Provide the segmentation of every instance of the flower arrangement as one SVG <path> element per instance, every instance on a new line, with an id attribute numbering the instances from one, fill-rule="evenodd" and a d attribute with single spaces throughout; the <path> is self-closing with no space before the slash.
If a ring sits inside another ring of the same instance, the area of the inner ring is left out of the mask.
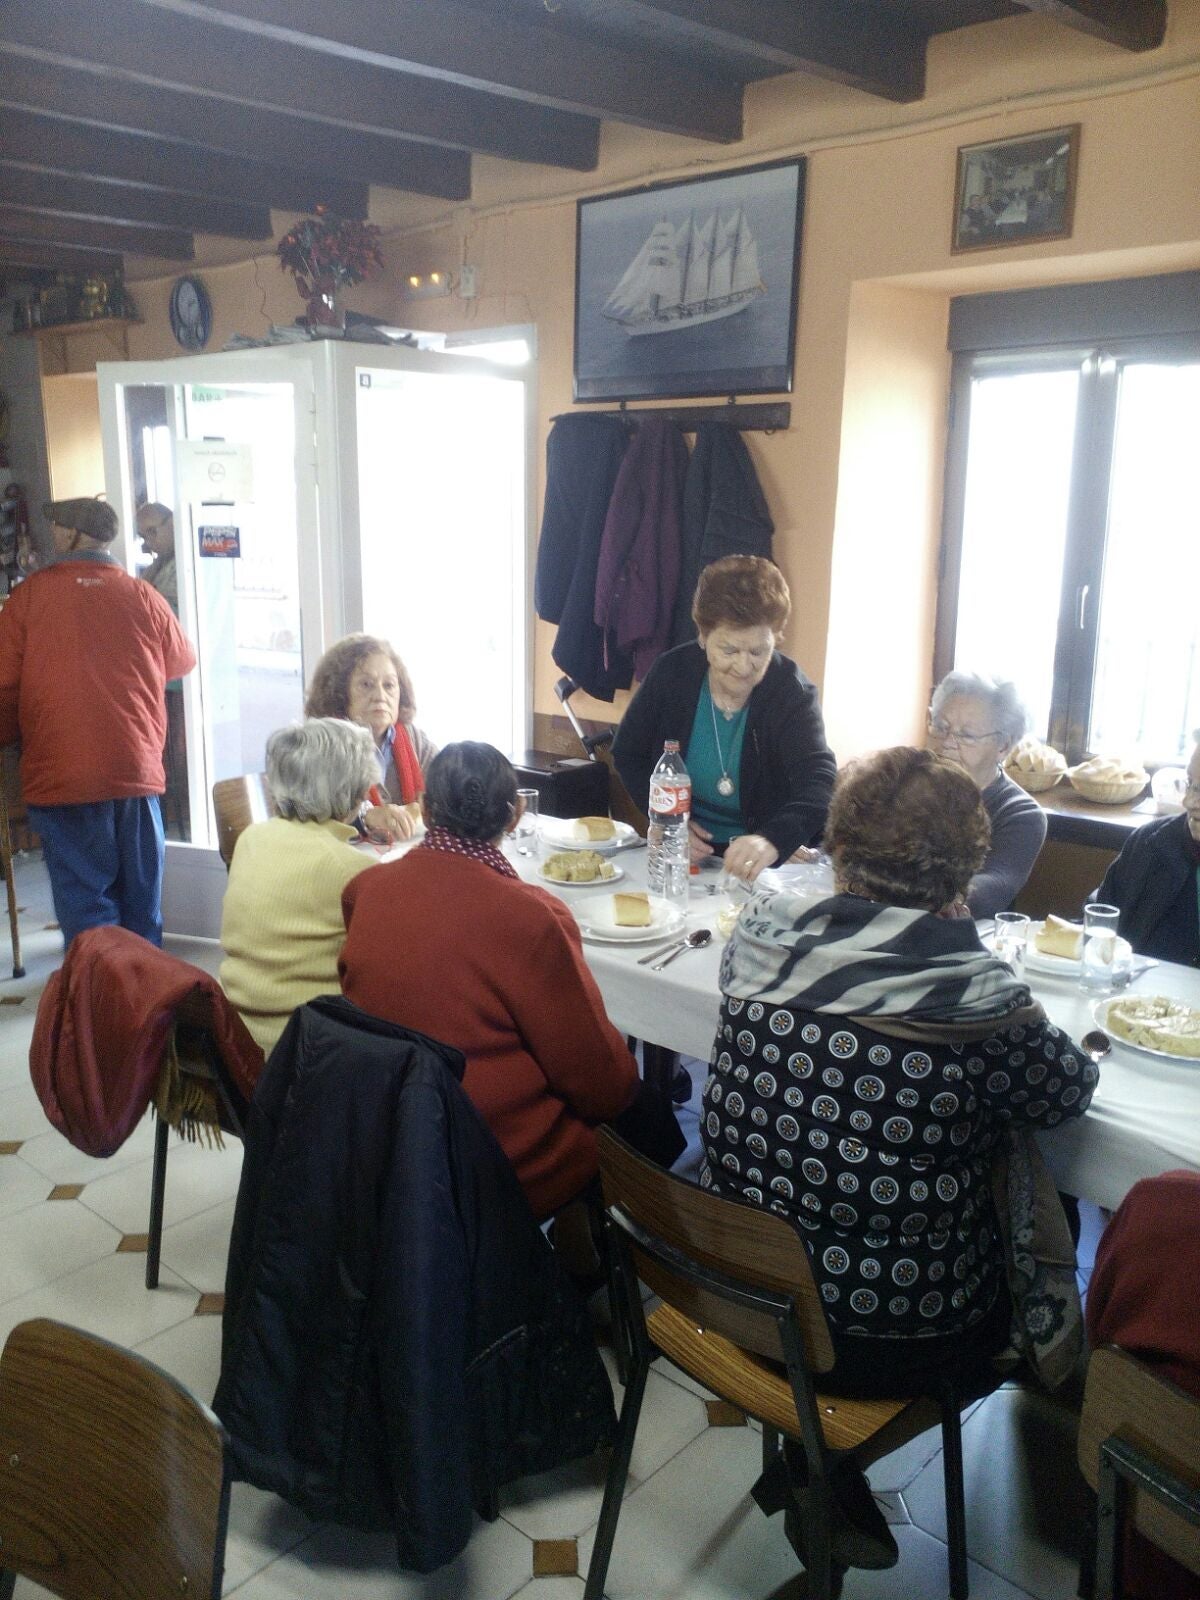
<path id="1" fill-rule="evenodd" d="M 305 301 L 310 323 L 331 324 L 338 322 L 337 293 L 345 285 L 353 285 L 366 280 L 382 269 L 379 227 L 368 222 L 336 217 L 324 205 L 318 205 L 313 216 L 303 218 L 279 240 L 277 248 L 281 270 L 291 273 L 301 299 Z"/>

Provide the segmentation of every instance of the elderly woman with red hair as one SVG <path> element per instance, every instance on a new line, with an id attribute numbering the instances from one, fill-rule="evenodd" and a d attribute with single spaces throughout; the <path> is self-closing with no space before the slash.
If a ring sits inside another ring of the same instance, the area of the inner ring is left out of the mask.
<path id="1" fill-rule="evenodd" d="M 701 573 L 691 610 L 700 637 L 657 658 L 624 715 L 612 749 L 619 774 L 636 803 L 646 806 L 651 772 L 667 740 L 678 740 L 692 780 L 691 855 L 693 863 L 721 854 L 728 871 L 751 882 L 762 870 L 820 838 L 837 767 L 827 744 L 816 690 L 797 665 L 776 649 L 792 608 L 787 584 L 773 562 L 754 556 L 730 556 L 709 565 Z"/>

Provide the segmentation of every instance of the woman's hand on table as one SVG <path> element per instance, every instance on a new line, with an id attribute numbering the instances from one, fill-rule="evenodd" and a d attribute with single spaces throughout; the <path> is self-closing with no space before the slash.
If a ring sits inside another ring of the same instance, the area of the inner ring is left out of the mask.
<path id="1" fill-rule="evenodd" d="M 970 918 L 972 914 L 964 899 L 960 897 L 946 904 L 937 914 L 942 919 L 955 919 Z"/>
<path id="2" fill-rule="evenodd" d="M 698 865 L 713 855 L 712 834 L 693 820 L 689 820 L 689 857 L 691 865 Z"/>
<path id="3" fill-rule="evenodd" d="M 775 863 L 778 853 L 773 843 L 763 835 L 751 834 L 738 837 L 730 841 L 725 851 L 724 862 L 726 872 L 748 883 L 753 882 L 761 871 Z"/>
<path id="4" fill-rule="evenodd" d="M 403 807 L 390 804 L 369 806 L 362 814 L 362 822 L 369 836 L 381 842 L 396 843 L 412 838 L 415 832 L 415 823 Z"/>

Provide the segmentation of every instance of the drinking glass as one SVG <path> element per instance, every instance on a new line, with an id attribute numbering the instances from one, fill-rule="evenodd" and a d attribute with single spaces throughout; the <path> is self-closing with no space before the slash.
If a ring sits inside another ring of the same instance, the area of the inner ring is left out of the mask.
<path id="1" fill-rule="evenodd" d="M 518 788 L 517 793 L 518 818 L 514 832 L 517 854 L 531 856 L 536 854 L 535 840 L 538 826 L 538 812 L 540 793 L 536 788 Z"/>
<path id="2" fill-rule="evenodd" d="M 997 958 L 1006 964 L 1017 978 L 1023 977 L 1030 920 L 1026 915 L 1009 911 L 1003 911 L 996 914 L 992 945 L 993 952 Z"/>
<path id="3" fill-rule="evenodd" d="M 1084 993 L 1099 996 L 1111 994 L 1118 985 L 1119 977 L 1116 968 L 1117 946 L 1118 907 L 1096 903 L 1085 906 L 1079 984 Z"/>

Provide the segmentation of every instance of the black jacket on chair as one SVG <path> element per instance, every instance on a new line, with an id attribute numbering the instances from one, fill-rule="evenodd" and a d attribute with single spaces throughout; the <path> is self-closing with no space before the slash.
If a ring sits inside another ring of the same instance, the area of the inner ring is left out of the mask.
<path id="1" fill-rule="evenodd" d="M 500 1484 L 584 1455 L 609 1438 L 614 1424 L 611 1390 L 584 1311 L 529 1210 L 511 1166 L 460 1086 L 464 1057 L 416 1032 L 370 1017 L 340 997 L 325 997 L 298 1009 L 269 1060 L 254 1096 L 229 1256 L 221 1373 L 214 1406 L 231 1434 L 236 1475 L 282 1496 L 318 1519 L 395 1531 L 400 1565 L 427 1573 L 458 1555 L 470 1538 L 473 1508 L 485 1511 Z"/>

